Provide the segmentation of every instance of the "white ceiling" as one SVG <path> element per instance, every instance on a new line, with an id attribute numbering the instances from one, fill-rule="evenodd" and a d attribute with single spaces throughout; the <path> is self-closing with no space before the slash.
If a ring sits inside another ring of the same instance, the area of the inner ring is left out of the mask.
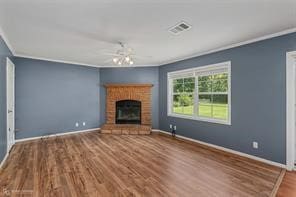
<path id="1" fill-rule="evenodd" d="M 296 0 L 190 0 L 79 0 L 0 0 L 0 25 L 17 56 L 26 56 L 98 66 L 111 66 L 106 61 L 110 56 L 103 55 L 105 51 L 115 52 L 119 47 L 116 43 L 120 41 L 133 48 L 136 54 L 142 56 L 151 56 L 150 58 L 136 59 L 135 64 L 139 66 L 152 65 L 159 65 L 203 53 L 208 51 L 290 29 L 296 28 Z M 182 20 L 192 25 L 191 29 L 177 36 L 171 34 L 166 30 Z"/>

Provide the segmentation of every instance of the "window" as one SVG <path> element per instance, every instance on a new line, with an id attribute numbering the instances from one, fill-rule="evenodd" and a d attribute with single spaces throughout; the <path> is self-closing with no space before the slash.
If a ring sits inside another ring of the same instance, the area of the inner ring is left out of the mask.
<path id="1" fill-rule="evenodd" d="M 216 74 L 204 76 L 198 76 L 198 115 L 202 117 L 208 117 L 218 119 L 227 120 L 228 118 L 228 74 L 226 73 L 222 73 L 220 74 Z"/>
<path id="2" fill-rule="evenodd" d="M 194 109 L 194 98 L 195 78 L 193 77 L 189 77 L 185 78 L 173 79 L 173 112 L 177 114 L 180 114 L 193 115 Z"/>
<path id="3" fill-rule="evenodd" d="M 213 122 L 226 124 L 230 124 L 230 101 L 231 97 L 230 90 L 231 73 L 230 75 L 231 65 L 230 61 L 222 63 L 185 70 L 168 73 L 168 88 L 169 92 L 168 99 L 168 115 L 173 116 Z"/>

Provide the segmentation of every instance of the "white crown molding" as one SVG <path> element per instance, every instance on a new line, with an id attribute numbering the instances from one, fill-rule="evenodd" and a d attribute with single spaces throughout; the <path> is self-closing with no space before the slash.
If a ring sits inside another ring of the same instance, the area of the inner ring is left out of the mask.
<path id="1" fill-rule="evenodd" d="M 20 53 L 16 53 L 15 56 L 18 57 L 32 59 L 46 61 L 60 63 L 70 64 L 82 66 L 95 67 L 99 68 L 100 67 L 104 67 L 102 66 L 96 65 L 84 63 L 72 61 L 68 61 L 55 59 L 40 57 L 27 55 Z"/>
<path id="2" fill-rule="evenodd" d="M 46 61 L 54 62 L 59 63 L 71 64 L 81 66 L 85 66 L 99 68 L 125 68 L 142 67 L 146 67 L 159 66 L 158 64 L 156 65 L 131 65 L 133 66 L 127 65 L 120 65 L 122 66 L 114 65 L 110 65 L 106 66 L 96 65 L 84 63 L 79 62 L 71 61 L 60 60 L 47 58 L 41 57 L 32 56 L 19 53 L 16 53 L 15 56 L 18 57 L 32 59 Z"/>
<path id="3" fill-rule="evenodd" d="M 91 67 L 104 68 L 120 68 L 127 67 L 131 68 L 136 67 L 146 67 L 161 66 L 189 59 L 221 51 L 241 46 L 272 38 L 296 32 L 296 28 L 293 28 L 282 31 L 276 33 L 270 34 L 256 38 L 237 43 L 218 48 L 211 50 L 203 52 L 185 56 L 179 58 L 166 61 L 163 62 L 159 64 L 143 65 L 132 65 L 134 66 L 125 65 L 121 66 L 113 65 L 104 66 L 100 65 L 96 65 L 85 63 L 72 61 L 68 61 L 55 59 L 40 57 L 22 54 L 23 53 L 17 53 L 12 46 L 6 36 L 3 30 L 0 25 L 0 35 L 3 39 L 10 50 L 13 54 L 14 56 L 33 59 L 48 61 L 62 63 L 78 65 Z"/>
<path id="4" fill-rule="evenodd" d="M 176 137 L 181 139 L 193 142 L 204 145 L 210 147 L 227 152 L 244 157 L 255 160 L 271 165 L 282 168 L 286 169 L 286 165 L 276 162 L 272 161 L 259 157 L 248 154 L 242 152 L 236 151 L 232 149 L 227 148 L 213 144 L 204 142 L 202 141 L 190 138 L 180 135 L 177 134 Z M 168 135 L 172 135 L 169 132 L 157 129 L 152 129 L 152 132 L 159 132 Z"/>
<path id="5" fill-rule="evenodd" d="M 9 49 L 12 53 L 14 55 L 15 55 L 15 51 L 8 39 L 6 35 L 0 25 L 0 36 L 4 41 Z"/>
<path id="6" fill-rule="evenodd" d="M 160 66 L 159 64 L 155 64 L 143 65 L 139 65 L 133 64 L 135 65 L 120 65 L 122 66 L 115 65 L 101 66 L 99 67 L 102 68 L 128 68 L 143 67 L 141 68 L 146 67 L 156 67 Z"/>
<path id="7" fill-rule="evenodd" d="M 100 128 L 93 128 L 91 129 L 83 130 L 75 131 L 71 131 L 67 132 L 59 133 L 48 135 L 34 137 L 26 138 L 15 140 L 15 144 L 16 143 L 27 141 L 35 140 L 43 138 L 48 138 L 60 136 L 69 135 L 80 133 L 87 132 L 92 132 L 100 130 Z"/>
<path id="8" fill-rule="evenodd" d="M 190 59 L 209 54 L 225 50 L 241 46 L 269 39 L 276 37 L 281 36 L 292 33 L 294 33 L 296 32 L 296 28 L 292 28 L 286 30 L 271 34 L 270 34 L 256 38 L 233 44 L 218 48 L 203 52 L 190 55 L 181 57 L 173 60 L 170 60 L 162 62 L 159 66 L 170 64 L 184 60 Z"/>
<path id="9" fill-rule="evenodd" d="M 79 65 L 86 66 L 102 68 L 122 68 L 129 67 L 127 68 L 141 67 L 145 67 L 162 66 L 173 63 L 192 58 L 194 58 L 205 55 L 225 50 L 245 45 L 257 42 L 288 34 L 296 32 L 296 28 L 292 28 L 286 30 L 256 38 L 237 43 L 229 45 L 215 49 L 204 52 L 198 53 L 192 55 L 186 56 L 181 57 L 176 59 L 165 61 L 159 64 L 145 65 L 132 65 L 134 66 L 124 65 L 120 66 L 114 65 L 105 66 L 97 65 L 93 65 L 85 63 L 76 62 L 68 61 L 53 59 L 45 58 L 41 57 L 31 56 L 19 53 L 16 53 L 15 56 L 20 57 L 34 59 L 43 60 L 47 61 L 63 63 Z"/>

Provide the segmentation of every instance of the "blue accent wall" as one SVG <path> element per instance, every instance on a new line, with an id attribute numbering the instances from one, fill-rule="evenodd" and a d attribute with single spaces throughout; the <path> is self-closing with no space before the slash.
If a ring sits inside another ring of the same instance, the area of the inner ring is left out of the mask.
<path id="1" fill-rule="evenodd" d="M 76 65 L 21 58 L 17 57 L 13 60 L 16 66 L 16 138 L 18 139 L 98 127 L 105 122 L 105 101 L 106 93 L 103 85 L 109 83 L 150 83 L 154 85 L 152 91 L 152 122 L 153 128 L 169 131 L 169 124 L 177 125 L 177 134 L 235 150 L 284 164 L 286 159 L 286 110 L 286 91 L 285 80 L 286 52 L 296 50 L 296 33 L 286 35 L 226 50 L 157 67 L 119 68 L 93 68 Z M 222 62 L 231 61 L 232 118 L 232 125 L 226 125 L 179 118 L 167 116 L 167 72 L 174 71 Z M 6 64 L 6 56 L 13 56 L 4 42 L 0 39 L 0 75 L 1 79 L 0 90 L 0 135 L 1 139 L 0 150 L 0 161 L 4 157 L 6 150 Z M 258 149 L 252 149 L 252 141 L 256 141 L 260 144 Z M 79 122 L 79 127 L 75 127 L 75 122 Z M 85 120 L 86 126 L 81 125 Z"/>
<path id="2" fill-rule="evenodd" d="M 152 128 L 159 128 L 159 108 L 158 104 L 159 100 L 159 86 L 158 82 L 159 78 L 159 67 L 139 67 L 137 68 L 100 68 L 100 81 L 101 79 L 100 95 L 101 111 L 100 109 L 101 124 L 105 124 L 106 108 L 105 100 L 106 98 L 106 90 L 103 84 L 114 83 L 148 83 L 153 84 L 152 93 Z"/>
<path id="3" fill-rule="evenodd" d="M 169 124 L 177 125 L 177 134 L 228 148 L 245 153 L 253 155 L 284 164 L 286 161 L 286 105 L 286 81 L 285 70 L 286 64 L 286 52 L 296 50 L 296 33 L 291 34 L 262 41 L 230 49 L 174 63 L 166 65 L 160 67 L 159 74 L 159 97 L 160 117 L 159 121 L 161 130 L 169 131 Z M 231 60 L 231 78 L 232 104 L 231 108 L 232 120 L 232 126 L 186 119 L 171 117 L 167 116 L 167 72 L 217 63 Z M 252 141 L 256 141 L 260 144 L 258 149 L 252 149 Z"/>
<path id="4" fill-rule="evenodd" d="M 100 120 L 99 113 L 100 109 L 99 102 L 99 68 L 94 68 L 68 64 L 37 60 L 16 57 L 14 60 L 16 67 L 16 88 L 16 115 L 16 139 L 40 136 L 78 130 L 82 130 L 99 127 Z M 74 126 L 77 121 L 79 123 L 79 127 Z M 86 126 L 81 125 L 85 120 Z"/>
<path id="5" fill-rule="evenodd" d="M 0 35 L 0 163 L 1 163 L 7 151 L 7 139 L 6 120 L 7 116 L 6 101 L 6 61 L 7 57 L 12 57 L 12 53 L 11 52 L 4 41 Z"/>

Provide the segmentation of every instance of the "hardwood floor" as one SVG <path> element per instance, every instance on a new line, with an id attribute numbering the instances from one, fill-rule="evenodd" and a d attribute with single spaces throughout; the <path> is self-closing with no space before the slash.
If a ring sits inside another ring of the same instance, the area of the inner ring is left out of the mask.
<path id="1" fill-rule="evenodd" d="M 32 196 L 109 196 L 217 196 L 270 196 L 282 169 L 217 150 L 201 145 L 191 144 L 164 136 L 156 134 L 143 136 L 131 135 L 116 135 L 100 134 L 96 132 L 84 133 L 19 143 L 15 145 L 8 159 L 0 173 L 0 194 Z"/>
<path id="2" fill-rule="evenodd" d="M 281 184 L 277 194 L 277 197 L 295 197 L 296 195 L 296 171 L 290 172 L 287 171 Z"/>

